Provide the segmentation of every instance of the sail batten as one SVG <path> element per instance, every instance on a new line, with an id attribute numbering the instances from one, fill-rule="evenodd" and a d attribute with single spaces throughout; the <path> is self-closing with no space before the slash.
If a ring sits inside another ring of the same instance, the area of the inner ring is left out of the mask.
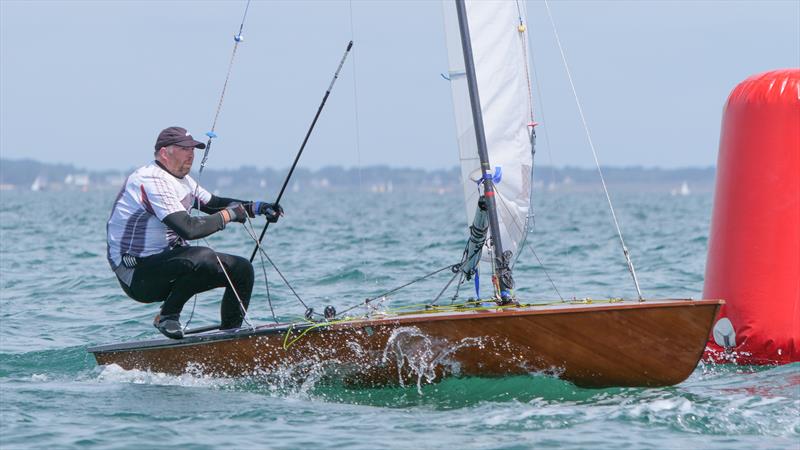
<path id="1" fill-rule="evenodd" d="M 470 32 L 470 40 L 480 100 L 487 151 L 492 174 L 499 168 L 500 176 L 496 184 L 496 198 L 500 240 L 503 244 L 503 249 L 512 251 L 514 261 L 519 254 L 527 233 L 530 204 L 530 185 L 533 162 L 532 119 L 532 105 L 527 54 L 527 41 L 524 4 L 518 6 L 515 1 L 467 1 L 465 3 Z M 481 193 L 478 183 L 483 173 L 478 154 L 467 80 L 455 4 L 445 0 L 444 4 L 450 80 L 456 128 L 467 224 L 472 224 L 476 204 Z M 488 262 L 491 252 L 484 252 L 483 259 Z"/>

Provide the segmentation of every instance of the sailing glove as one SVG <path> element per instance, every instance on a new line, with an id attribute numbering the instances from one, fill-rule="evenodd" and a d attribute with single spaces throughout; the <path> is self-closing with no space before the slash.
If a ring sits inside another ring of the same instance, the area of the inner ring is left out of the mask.
<path id="1" fill-rule="evenodd" d="M 257 215 L 264 215 L 268 222 L 274 223 L 277 222 L 279 217 L 283 215 L 284 211 L 280 205 L 261 201 L 257 201 L 246 204 L 247 213 L 251 218 Z"/>
<path id="2" fill-rule="evenodd" d="M 248 213 L 247 209 L 242 204 L 238 203 L 232 203 L 229 207 L 225 209 L 229 217 L 231 222 L 245 223 Z"/>

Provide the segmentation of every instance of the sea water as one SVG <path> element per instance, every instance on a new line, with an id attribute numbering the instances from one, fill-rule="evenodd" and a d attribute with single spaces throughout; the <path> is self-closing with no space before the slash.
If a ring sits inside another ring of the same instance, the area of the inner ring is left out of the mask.
<path id="1" fill-rule="evenodd" d="M 26 192 L 2 192 L 0 204 L 0 448 L 206 449 L 219 448 L 442 448 L 657 448 L 772 449 L 800 448 L 800 363 L 779 367 L 746 367 L 700 364 L 688 380 L 674 387 L 651 389 L 583 389 L 543 374 L 492 379 L 454 378 L 399 387 L 360 389 L 320 381 L 313 370 L 306 378 L 222 379 L 196 373 L 176 376 L 97 365 L 85 348 L 98 344 L 160 337 L 150 323 L 157 306 L 136 303 L 123 295 L 105 259 L 105 225 L 116 191 Z M 422 193 L 308 190 L 288 193 L 283 202 L 287 215 L 269 229 L 265 242 L 270 257 L 303 300 L 318 311 L 332 304 L 338 311 L 459 260 L 467 237 L 465 210 L 458 192 Z M 518 296 L 524 300 L 631 297 L 636 295 L 603 194 L 547 192 L 537 195 L 529 240 L 515 267 Z M 668 194 L 618 193 L 614 204 L 646 298 L 701 298 L 712 195 L 672 196 Z M 388 296 L 382 308 L 430 302 L 450 277 L 444 272 Z M 301 318 L 305 310 L 267 262 L 270 298 L 280 321 Z M 221 251 L 249 256 L 254 242 L 238 224 L 200 243 Z M 220 292 L 210 292 L 187 304 L 182 319 L 196 326 L 216 323 Z M 256 259 L 257 280 L 249 320 L 261 324 L 271 320 L 260 260 Z M 244 198 L 273 197 L 255 192 L 222 192 Z M 461 300 L 473 295 L 473 285 L 464 285 Z"/>

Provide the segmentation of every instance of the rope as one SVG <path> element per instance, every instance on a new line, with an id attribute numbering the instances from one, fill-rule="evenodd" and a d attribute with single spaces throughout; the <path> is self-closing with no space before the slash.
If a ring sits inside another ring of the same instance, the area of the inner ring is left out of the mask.
<path id="1" fill-rule="evenodd" d="M 640 301 L 644 301 L 640 287 L 630 255 L 624 241 L 622 232 L 618 222 L 600 165 L 596 150 L 592 140 L 588 126 L 567 61 L 550 9 L 548 0 L 544 0 L 549 20 L 551 24 L 572 91 L 589 145 L 591 149 L 601 182 L 610 210 L 615 227 L 619 238 L 629 271 L 631 275 Z"/>
<path id="2" fill-rule="evenodd" d="M 306 328 L 297 336 L 290 340 L 289 341 L 289 337 L 294 328 L 294 324 L 290 324 L 284 336 L 283 347 L 284 350 L 288 350 L 291 346 L 305 336 L 306 334 L 315 329 L 325 327 L 350 321 L 355 319 L 350 317 L 334 321 L 317 322 Z"/>
<path id="3" fill-rule="evenodd" d="M 501 299 L 501 295 L 499 285 L 499 280 L 497 279 L 497 275 L 496 258 L 490 257 L 492 274 L 490 281 L 494 294 L 494 299 Z M 490 254 L 494 254 L 494 236 L 489 236 L 487 248 L 490 250 Z"/>
<path id="4" fill-rule="evenodd" d="M 495 257 L 491 257 L 489 258 L 491 265 L 491 272 L 490 283 L 495 296 L 498 300 L 501 296 L 499 290 L 499 279 L 497 285 L 496 285 L 494 281 L 496 277 Z M 493 241 L 494 237 L 490 234 L 489 234 L 484 244 L 490 255 L 493 255 L 494 252 L 493 247 Z M 481 188 L 482 184 L 476 185 L 477 192 L 479 197 L 482 195 Z"/>

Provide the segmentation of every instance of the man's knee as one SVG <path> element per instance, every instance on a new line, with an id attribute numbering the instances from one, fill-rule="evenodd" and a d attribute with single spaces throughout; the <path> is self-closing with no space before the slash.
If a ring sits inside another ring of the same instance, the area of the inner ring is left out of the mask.
<path id="1" fill-rule="evenodd" d="M 217 259 L 217 254 L 212 249 L 205 247 L 193 247 L 190 255 L 186 255 L 191 261 L 195 272 L 199 272 L 211 274 L 219 271 L 219 262 Z"/>
<path id="2" fill-rule="evenodd" d="M 252 264 L 245 258 L 238 256 L 215 252 L 211 249 L 206 247 L 194 247 L 191 258 L 195 266 L 195 272 L 209 274 L 207 276 L 224 277 L 223 269 L 228 271 L 228 276 L 240 283 L 252 286 L 254 279 L 254 270 Z M 223 267 L 219 266 L 221 262 Z"/>
<path id="3" fill-rule="evenodd" d="M 251 281 L 254 279 L 254 270 L 253 266 L 248 259 L 239 256 L 227 255 L 232 259 L 230 263 L 233 271 L 241 275 L 245 279 Z"/>
<path id="4" fill-rule="evenodd" d="M 192 247 L 190 256 L 193 260 L 200 261 L 216 261 L 216 252 L 208 247 L 199 247 Z"/>

